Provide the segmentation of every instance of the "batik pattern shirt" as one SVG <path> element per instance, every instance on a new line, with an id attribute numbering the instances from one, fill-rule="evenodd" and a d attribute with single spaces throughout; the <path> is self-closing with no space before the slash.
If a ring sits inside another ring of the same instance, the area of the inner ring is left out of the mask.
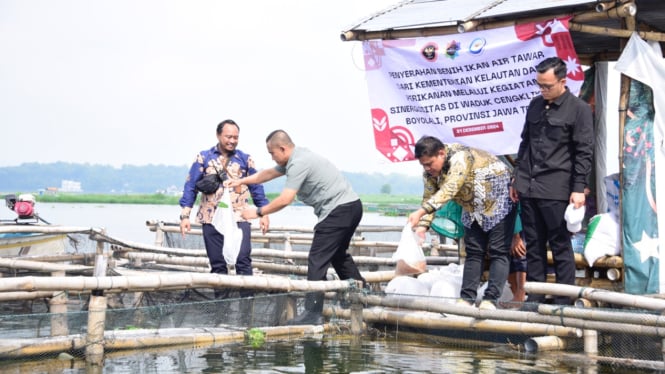
<path id="1" fill-rule="evenodd" d="M 422 208 L 428 213 L 421 218 L 419 225 L 429 228 L 434 217 L 434 213 L 449 201 L 454 200 L 463 208 L 462 221 L 465 227 L 470 228 L 473 222 L 477 222 L 484 231 L 488 231 L 503 219 L 513 209 L 513 203 L 510 199 L 509 188 L 511 173 L 506 164 L 493 155 L 485 151 L 457 144 L 444 145 L 446 156 L 440 175 L 432 176 L 425 172 L 423 176 L 424 182 L 424 188 Z"/>
<path id="2" fill-rule="evenodd" d="M 228 159 L 225 155 L 218 151 L 218 147 L 214 146 L 208 150 L 204 150 L 198 154 L 188 173 L 180 202 L 183 215 L 189 215 L 196 200 L 197 192 L 195 185 L 197 181 L 207 175 L 224 171 L 229 179 L 239 179 L 258 172 L 255 168 L 253 159 L 247 154 L 237 149 Z M 263 186 L 259 184 L 252 185 L 241 185 L 230 190 L 230 197 L 236 221 L 241 222 L 246 220 L 242 218 L 241 212 L 249 207 L 249 198 L 251 197 L 255 206 L 259 207 L 267 205 L 269 202 L 265 196 Z M 198 223 L 211 223 L 216 209 L 220 202 L 225 188 L 221 184 L 219 189 L 211 194 L 201 194 L 200 205 L 196 218 Z"/>

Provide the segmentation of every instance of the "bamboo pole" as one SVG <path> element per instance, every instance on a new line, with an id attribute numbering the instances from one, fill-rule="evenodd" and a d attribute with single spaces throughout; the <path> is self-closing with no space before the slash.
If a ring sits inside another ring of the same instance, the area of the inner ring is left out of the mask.
<path id="1" fill-rule="evenodd" d="M 591 266 L 601 268 L 619 268 L 619 269 L 623 267 L 623 260 L 621 256 L 606 256 L 598 258 L 592 265 L 588 264 L 582 253 L 574 253 L 575 264 L 577 268 L 587 268 Z M 551 251 L 547 250 L 547 256 L 548 264 L 553 264 L 553 257 Z"/>
<path id="2" fill-rule="evenodd" d="M 294 275 L 307 275 L 307 266 L 292 265 L 286 264 L 279 264 L 254 261 L 253 267 L 262 271 L 269 271 L 276 273 Z M 395 274 L 394 270 L 375 270 L 373 271 L 361 271 L 361 274 L 368 283 L 375 283 L 388 282 L 394 278 Z M 197 267 L 192 267 L 182 266 L 183 263 L 174 259 L 171 263 L 179 265 L 170 267 L 180 271 L 204 273 L 208 273 L 210 269 L 207 259 L 193 258 L 190 265 L 200 265 Z M 122 275 L 134 275 L 155 274 L 142 271 L 138 271 L 116 268 L 115 270 Z M 329 269 L 328 275 L 336 275 L 333 269 Z M 167 260 L 170 257 L 166 256 Z M 266 276 L 267 274 L 262 274 Z"/>
<path id="3" fill-rule="evenodd" d="M 598 332 L 594 330 L 584 330 L 583 332 L 584 352 L 587 354 L 598 354 Z"/>
<path id="4" fill-rule="evenodd" d="M 5 267 L 13 269 L 20 269 L 44 272 L 79 272 L 90 271 L 94 268 L 90 266 L 45 263 L 31 260 L 25 260 L 17 258 L 4 258 L 0 257 L 0 267 Z"/>
<path id="5" fill-rule="evenodd" d="M 114 256 L 134 261 L 136 260 L 147 261 L 153 261 L 158 263 L 208 267 L 209 263 L 207 257 L 203 256 L 194 257 L 190 256 L 183 256 L 177 257 L 171 256 L 165 253 L 152 253 L 117 251 Z M 306 267 L 286 264 L 263 263 L 255 259 L 263 257 L 290 260 L 296 259 L 305 261 L 308 257 L 308 252 L 296 252 L 286 253 L 280 250 L 258 249 L 252 250 L 252 256 L 255 260 L 253 266 L 260 269 L 266 269 L 273 267 L 276 269 L 286 265 L 289 272 L 288 266 L 292 266 L 292 272 L 300 272 L 303 268 L 306 274 Z M 396 266 L 396 260 L 386 257 L 354 256 L 354 261 L 357 265 Z M 453 263 L 456 258 L 450 257 L 440 257 L 426 256 L 427 265 L 443 265 Z"/>
<path id="6" fill-rule="evenodd" d="M 598 20 L 615 19 L 622 18 L 635 15 L 637 8 L 633 2 L 629 2 L 618 6 L 613 6 L 609 8 L 604 9 L 600 12 L 596 11 L 591 12 L 587 12 L 576 15 L 572 18 L 572 21 L 577 22 L 600 21 Z"/>
<path id="7" fill-rule="evenodd" d="M 354 303 L 351 305 L 350 312 L 351 328 L 351 332 L 356 335 L 361 335 L 365 330 L 365 325 L 363 322 L 363 306 L 359 303 Z"/>
<path id="8" fill-rule="evenodd" d="M 138 276 L 69 277 L 38 277 L 32 276 L 9 278 L 0 278 L 0 292 L 7 291 L 75 291 L 98 290 L 103 291 L 116 289 L 137 291 L 146 290 L 160 290 L 178 288 L 221 288 L 264 289 L 287 292 L 296 291 L 341 291 L 357 287 L 353 281 L 317 281 L 295 280 L 284 277 L 254 276 L 236 276 L 217 274 L 159 272 Z"/>
<path id="9" fill-rule="evenodd" d="M 278 227 L 276 228 L 271 228 L 270 232 L 264 235 L 259 230 L 252 230 L 251 242 L 256 244 L 285 243 L 285 245 L 311 245 L 312 235 L 300 235 L 291 233 L 290 231 L 301 232 L 312 234 L 313 228 L 293 227 Z M 382 248 L 388 251 L 394 251 L 398 244 L 396 241 L 365 241 L 362 235 L 356 235 L 350 244 L 350 249 L 371 250 L 377 248 Z M 369 232 L 400 232 L 404 227 L 394 226 L 359 226 L 356 233 Z M 423 243 L 422 250 L 429 250 L 446 252 L 451 251 L 457 252 L 457 246 L 453 245 L 440 243 L 435 245 L 431 243 Z M 153 251 L 161 246 L 147 246 L 143 245 L 137 246 L 132 245 L 127 247 Z M 164 226 L 160 228 L 165 232 L 179 233 L 179 227 Z M 203 235 L 200 229 L 192 229 L 189 235 Z M 157 223 L 149 221 L 148 224 L 151 231 L 155 231 Z M 182 249 L 181 250 L 190 251 L 193 249 Z M 290 252 L 286 250 L 282 252 Z M 204 256 L 206 252 L 202 252 Z"/>
<path id="10" fill-rule="evenodd" d="M 359 233 L 366 232 L 401 232 L 404 226 L 390 225 L 359 225 L 355 231 Z M 165 232 L 180 233 L 179 223 L 175 222 L 165 222 L 163 221 L 147 220 L 146 225 L 150 231 L 156 231 L 159 227 Z M 292 232 L 313 233 L 313 227 L 297 226 L 270 226 L 270 232 Z M 192 223 L 192 231 L 201 229 L 201 225 Z M 253 228 L 251 232 L 261 233 L 260 228 Z"/>
<path id="11" fill-rule="evenodd" d="M 593 288 L 572 286 L 573 285 L 556 284 L 533 282 L 528 282 L 524 285 L 526 293 L 547 294 L 561 296 L 566 296 L 574 299 L 579 297 L 611 304 L 616 304 L 631 307 L 659 311 L 665 310 L 665 300 L 661 299 L 643 296 L 626 294 L 622 293 Z"/>
<path id="12" fill-rule="evenodd" d="M 505 310 L 483 310 L 450 304 L 431 298 L 392 295 L 388 297 L 382 297 L 371 295 L 352 295 L 365 304 L 413 310 L 419 310 L 472 317 L 476 319 L 489 319 L 507 321 L 519 321 L 533 323 L 547 324 L 553 326 L 564 326 L 577 329 L 575 337 L 582 337 L 582 330 L 591 330 L 615 332 L 649 336 L 665 336 L 665 328 L 657 326 L 647 326 L 643 324 L 622 322 L 608 323 L 606 321 L 586 320 L 578 318 L 572 318 L 555 313 L 547 314 L 552 310 L 546 305 L 539 305 L 539 313 Z M 568 306 L 557 306 L 554 308 L 565 309 L 574 309 Z M 556 334 L 543 333 L 542 335 L 554 335 Z"/>
<path id="13" fill-rule="evenodd" d="M 66 315 L 67 311 L 67 296 L 65 292 L 55 291 L 49 301 L 49 311 L 51 313 L 51 336 L 69 335 L 69 332 Z M 64 272 L 61 271 L 52 273 L 52 276 L 65 276 Z"/>
<path id="14" fill-rule="evenodd" d="M 436 298 L 406 296 L 404 295 L 391 295 L 384 297 L 373 295 L 355 295 L 351 295 L 362 303 L 369 305 L 405 309 L 415 311 L 422 311 L 433 312 L 442 314 L 469 317 L 479 320 L 489 319 L 513 322 L 520 322 L 530 324 L 537 324 L 555 326 L 561 326 L 562 322 L 560 318 L 543 315 L 537 313 L 508 310 L 484 310 L 448 303 L 443 300 Z M 582 336 L 582 330 L 571 328 L 566 336 L 576 337 L 578 338 Z M 544 335 L 548 333 L 542 333 L 539 335 Z"/>
<path id="15" fill-rule="evenodd" d="M 54 295 L 54 291 L 41 291 L 39 292 L 0 292 L 0 302 L 10 301 L 25 300 L 31 300 L 39 298 L 48 298 Z"/>
<path id="16" fill-rule="evenodd" d="M 224 328 L 174 328 L 170 329 L 127 330 L 105 331 L 103 339 L 108 350 L 131 350 L 165 346 L 176 346 L 183 345 L 201 347 L 236 342 L 242 342 L 245 338 L 244 331 L 230 331 Z M 83 335 L 74 335 L 46 338 L 22 339 L 0 339 L 0 358 L 16 358 L 56 353 L 67 351 L 85 349 L 86 341 Z M 327 325 L 319 326 L 304 325 L 297 326 L 263 327 L 266 339 L 296 338 L 319 333 L 330 331 L 331 327 Z"/>
<path id="17" fill-rule="evenodd" d="M 64 253 L 60 254 L 56 254 L 27 256 L 21 256 L 20 259 L 25 261 L 46 262 L 54 263 L 61 262 L 84 262 L 82 263 L 90 262 L 94 259 L 95 253 Z"/>
<path id="18" fill-rule="evenodd" d="M 91 295 L 89 303 L 88 312 L 87 331 L 85 335 L 85 351 L 86 363 L 92 365 L 100 365 L 103 361 L 105 345 L 104 332 L 105 326 L 106 304 L 106 298 L 103 296 L 99 296 Z"/>
<path id="19" fill-rule="evenodd" d="M 85 336 L 86 342 L 85 354 L 86 364 L 95 367 L 100 367 L 103 363 L 105 346 L 104 337 L 107 303 L 107 299 L 102 289 L 94 288 L 90 297 L 88 309 L 87 331 Z M 103 243 L 98 241 L 97 244 L 97 254 L 95 262 L 94 273 L 95 277 L 101 277 L 106 275 L 107 265 L 107 257 L 104 253 Z"/>
<path id="20" fill-rule="evenodd" d="M 613 310 L 570 308 L 563 308 L 553 305 L 540 305 L 538 311 L 547 315 L 555 315 L 588 320 L 601 321 L 613 323 L 625 323 L 659 327 L 665 327 L 665 316 L 642 312 L 625 312 Z"/>
<path id="21" fill-rule="evenodd" d="M 94 228 L 84 227 L 62 226 L 40 225 L 0 225 L 0 233 L 32 233 L 55 234 L 74 234 L 78 233 L 83 234 L 93 234 L 101 231 L 100 229 Z"/>
<path id="22" fill-rule="evenodd" d="M 597 35 L 611 36 L 620 38 L 629 39 L 634 32 L 638 34 L 643 39 L 651 41 L 665 42 L 665 35 L 664 33 L 649 31 L 634 31 L 631 29 L 618 29 L 606 27 L 579 24 L 574 22 L 569 22 L 569 30 Z"/>
<path id="23" fill-rule="evenodd" d="M 566 349 L 568 345 L 567 341 L 557 336 L 540 336 L 536 337 L 529 338 L 524 342 L 524 346 L 527 352 L 535 353 L 539 351 L 562 350 Z"/>
<path id="24" fill-rule="evenodd" d="M 561 326 L 557 326 L 545 324 L 504 321 L 499 321 L 487 319 L 480 320 L 472 318 L 449 315 L 445 316 L 433 313 L 405 312 L 390 310 L 382 308 L 363 309 L 362 314 L 363 320 L 369 323 L 386 323 L 394 325 L 443 330 L 463 330 L 477 332 L 488 332 L 505 334 L 536 335 L 578 336 L 578 329 Z M 324 314 L 347 319 L 351 317 L 351 311 L 347 309 L 341 309 L 325 308 Z"/>
<path id="25" fill-rule="evenodd" d="M 518 20 L 514 20 L 487 22 L 471 21 L 457 25 L 422 28 L 374 31 L 354 30 L 349 30 L 341 33 L 340 38 L 344 41 L 360 41 L 376 39 L 382 39 L 384 40 L 457 34 L 461 31 L 471 31 L 488 30 L 534 22 L 541 22 L 557 18 L 565 18 L 569 14 L 560 14 L 554 15 L 521 18 Z M 629 39 L 632 31 L 595 26 L 578 23 L 575 16 L 569 23 L 569 30 L 575 31 L 607 36 L 608 35 Z M 652 32 L 638 31 L 640 37 L 646 40 L 661 41 L 665 41 L 665 34 L 658 32 Z M 589 13 L 582 13 L 579 19 L 584 21 L 589 20 L 594 20 Z M 631 11 L 629 6 L 628 9 L 621 8 L 622 17 L 627 17 Z M 610 17 L 609 13 L 605 18 Z"/>

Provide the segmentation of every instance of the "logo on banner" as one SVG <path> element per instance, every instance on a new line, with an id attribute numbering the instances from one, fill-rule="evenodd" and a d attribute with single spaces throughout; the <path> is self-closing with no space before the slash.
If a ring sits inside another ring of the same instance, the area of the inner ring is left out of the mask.
<path id="1" fill-rule="evenodd" d="M 414 159 L 412 148 L 412 144 L 416 144 L 412 133 L 406 128 L 402 126 L 398 126 L 390 127 L 387 114 L 381 109 L 376 108 L 372 110 L 372 120 L 376 147 L 382 154 L 393 162 L 405 161 Z"/>

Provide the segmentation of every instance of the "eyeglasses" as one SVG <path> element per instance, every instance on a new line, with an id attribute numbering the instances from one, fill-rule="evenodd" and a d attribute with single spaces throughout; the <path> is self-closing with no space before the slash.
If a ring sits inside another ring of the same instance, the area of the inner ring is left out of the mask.
<path id="1" fill-rule="evenodd" d="M 537 82 L 536 82 L 540 90 L 547 91 L 548 91 L 562 81 L 563 80 L 558 80 L 556 83 L 552 84 L 544 84 Z"/>

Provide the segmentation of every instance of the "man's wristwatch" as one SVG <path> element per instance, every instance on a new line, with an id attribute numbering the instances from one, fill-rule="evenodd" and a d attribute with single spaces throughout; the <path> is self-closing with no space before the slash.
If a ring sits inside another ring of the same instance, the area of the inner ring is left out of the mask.
<path id="1" fill-rule="evenodd" d="M 258 217 L 263 217 L 263 215 L 261 211 L 261 207 L 259 207 L 256 209 L 256 213 Z"/>
<path id="2" fill-rule="evenodd" d="M 182 214 L 179 216 L 180 220 L 187 219 L 189 219 L 189 215 L 184 215 Z"/>

